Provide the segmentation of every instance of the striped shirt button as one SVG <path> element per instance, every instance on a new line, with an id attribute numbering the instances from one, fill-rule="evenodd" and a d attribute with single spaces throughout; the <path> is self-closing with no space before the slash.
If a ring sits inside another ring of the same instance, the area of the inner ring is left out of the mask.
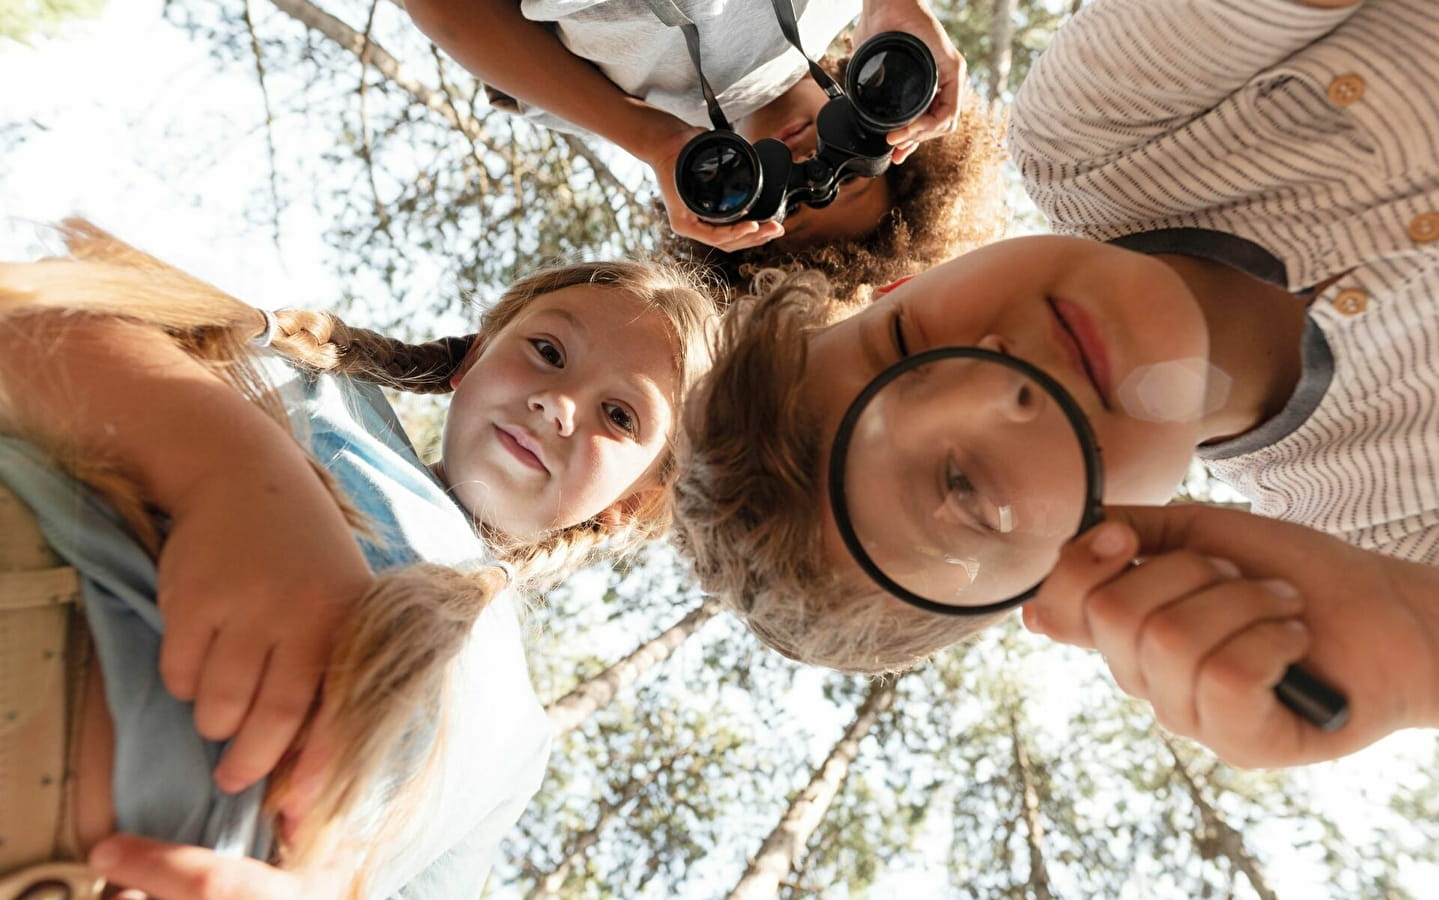
<path id="1" fill-rule="evenodd" d="M 1439 212 L 1427 212 L 1414 217 L 1408 225 L 1407 232 L 1410 238 L 1417 243 L 1425 243 L 1439 239 Z"/>
<path id="2" fill-rule="evenodd" d="M 1365 291 L 1351 288 L 1340 291 L 1333 299 L 1332 303 L 1337 310 L 1344 315 L 1349 316 L 1358 315 L 1366 310 L 1369 298 Z"/>
<path id="3" fill-rule="evenodd" d="M 1331 81 L 1327 91 L 1327 95 L 1330 102 L 1337 106 L 1349 106 L 1359 101 L 1363 97 L 1365 89 L 1364 79 L 1359 75 L 1350 73 L 1338 76 Z"/>

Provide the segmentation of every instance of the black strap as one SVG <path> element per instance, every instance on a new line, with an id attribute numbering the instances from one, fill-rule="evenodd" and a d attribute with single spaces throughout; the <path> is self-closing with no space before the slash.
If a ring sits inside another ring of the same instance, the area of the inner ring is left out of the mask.
<path id="1" fill-rule="evenodd" d="M 729 131 L 733 130 L 727 120 L 702 70 L 699 37 L 697 27 L 690 18 L 674 4 L 673 0 L 646 0 L 659 20 L 667 26 L 680 28 L 685 38 L 706 103 L 711 121 L 715 129 Z"/>
<path id="2" fill-rule="evenodd" d="M 772 0 L 772 4 L 783 35 L 803 56 L 814 79 L 831 99 L 843 95 L 843 91 L 828 73 L 806 54 L 801 42 L 792 0 Z M 659 0 L 651 0 L 652 3 Z"/>

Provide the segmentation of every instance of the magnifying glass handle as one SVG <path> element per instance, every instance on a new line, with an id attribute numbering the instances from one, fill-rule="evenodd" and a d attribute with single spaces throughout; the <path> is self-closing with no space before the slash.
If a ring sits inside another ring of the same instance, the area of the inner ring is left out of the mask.
<path id="1" fill-rule="evenodd" d="M 1285 706 L 1323 731 L 1327 732 L 1336 730 L 1346 722 L 1348 717 L 1348 705 L 1346 696 L 1296 664 L 1288 667 L 1283 678 L 1273 689 L 1277 697 Z"/>

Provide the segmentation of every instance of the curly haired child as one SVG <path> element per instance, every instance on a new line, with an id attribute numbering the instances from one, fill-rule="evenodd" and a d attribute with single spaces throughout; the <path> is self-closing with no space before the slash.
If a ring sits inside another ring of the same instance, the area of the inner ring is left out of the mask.
<path id="1" fill-rule="evenodd" d="M 0 426 L 0 477 L 31 511 L 81 602 L 57 605 L 50 649 L 64 664 L 63 691 L 33 704 L 28 718 L 55 731 L 27 766 L 48 772 L 70 760 L 77 770 L 74 790 L 23 794 L 3 814 L 56 824 L 3 847 L 2 883 L 19 891 L 60 873 L 94 886 L 80 854 L 113 829 L 277 861 L 283 869 L 249 868 L 256 896 L 456 896 L 482 882 L 495 845 L 538 786 L 549 744 L 547 721 L 530 688 L 509 581 L 544 586 L 598 553 L 621 553 L 666 528 L 674 407 L 706 361 L 711 300 L 681 272 L 637 263 L 580 263 L 520 279 L 483 318 L 479 335 L 414 348 L 315 313 L 264 314 L 83 224 L 66 225 L 72 258 L 0 267 Z M 423 466 L 374 381 L 410 390 L 453 391 L 440 462 Z M 95 858 L 101 872 L 173 897 L 175 888 L 134 861 L 152 859 L 157 846 L 125 837 Z M 249 346 L 257 332 L 294 364 Z"/>
<path id="2" fill-rule="evenodd" d="M 647 0 L 476 0 L 456 4 L 414 0 L 405 7 L 422 31 L 493 90 L 517 101 L 548 126 L 600 135 L 644 162 L 654 173 L 672 232 L 660 238 L 666 251 L 677 258 L 710 265 L 733 286 L 746 285 L 752 272 L 765 267 L 814 266 L 828 273 L 836 291 L 857 303 L 867 299 L 868 289 L 939 262 L 998 235 L 1004 226 L 999 128 L 965 85 L 964 62 L 924 0 L 875 0 L 863 3 L 795 2 L 798 30 L 806 48 L 826 48 L 858 16 L 853 41 L 887 30 L 912 32 L 929 46 L 939 67 L 939 90 L 922 118 L 889 134 L 894 164 L 881 177 L 852 179 L 826 208 L 799 207 L 779 222 L 704 223 L 681 203 L 674 181 L 674 164 L 685 143 L 711 125 L 682 32 L 661 22 Z M 750 141 L 773 136 L 787 143 L 797 161 L 816 152 L 815 118 L 827 98 L 781 32 L 771 0 L 732 0 L 702 4 L 680 0 L 679 5 L 697 26 L 705 75 L 736 131 Z M 826 58 L 828 69 L 842 68 L 843 61 Z"/>

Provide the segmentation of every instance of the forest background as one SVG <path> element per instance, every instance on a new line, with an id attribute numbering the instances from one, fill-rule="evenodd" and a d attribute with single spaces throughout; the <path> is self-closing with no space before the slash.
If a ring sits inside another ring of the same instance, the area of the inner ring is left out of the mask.
<path id="1" fill-rule="evenodd" d="M 1431 733 L 1407 733 L 1341 762 L 1274 774 L 1238 772 L 1157 728 L 1145 707 L 1124 700 L 1091 655 L 1042 643 L 1015 627 L 1000 627 L 900 678 L 872 682 L 801 668 L 765 650 L 697 593 L 665 546 L 629 565 L 591 570 L 535 605 L 532 656 L 535 682 L 560 735 L 545 789 L 505 847 L 485 897 L 612 898 L 1400 898 L 1432 896 L 1439 879 L 1439 743 Z M 32 258 L 56 247 L 40 225 L 75 212 L 261 306 L 339 307 L 359 324 L 421 336 L 461 332 L 512 277 L 555 259 L 630 255 L 653 247 L 657 219 L 645 171 L 624 155 L 490 111 L 473 79 L 428 44 L 392 0 L 0 0 L 0 259 Z M 1028 66 L 1080 0 L 935 0 L 934 5 L 968 62 L 971 88 L 1002 110 Z M 421 444 L 435 440 L 438 406 L 405 403 L 406 419 Z M 1197 469 L 1183 488 L 1187 497 L 1233 502 Z M 1044 229 L 1014 188 L 1014 232 Z"/>

